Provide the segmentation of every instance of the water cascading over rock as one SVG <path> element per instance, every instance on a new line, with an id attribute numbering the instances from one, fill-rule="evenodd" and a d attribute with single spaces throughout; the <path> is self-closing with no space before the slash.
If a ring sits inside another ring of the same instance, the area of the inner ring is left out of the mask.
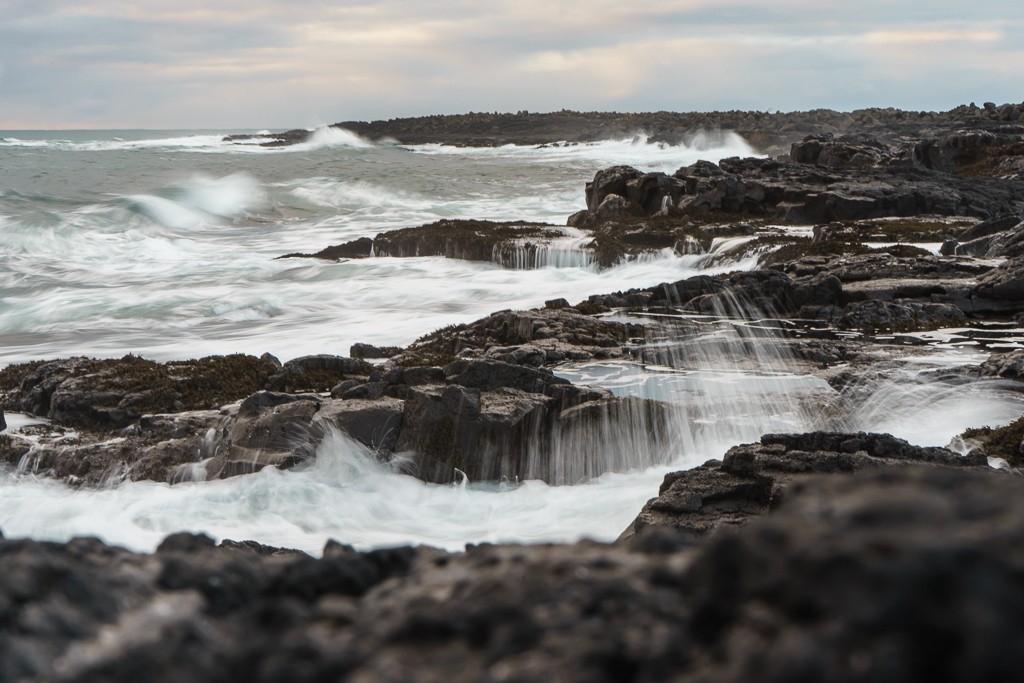
<path id="1" fill-rule="evenodd" d="M 638 402 L 633 407 L 596 415 L 558 434 L 551 454 L 552 468 L 570 471 L 585 462 L 587 471 L 622 471 L 662 465 L 698 464 L 737 443 L 755 440 L 769 431 L 799 432 L 814 428 L 820 420 L 811 403 L 831 399 L 835 394 L 824 381 L 797 372 L 794 359 L 771 316 L 763 312 L 772 305 L 766 300 L 754 303 L 749 296 L 724 289 L 706 294 L 687 304 L 711 314 L 660 315 L 650 327 L 645 345 L 635 349 L 636 361 L 596 361 L 561 367 L 557 373 L 578 383 L 609 389 L 622 400 Z"/>

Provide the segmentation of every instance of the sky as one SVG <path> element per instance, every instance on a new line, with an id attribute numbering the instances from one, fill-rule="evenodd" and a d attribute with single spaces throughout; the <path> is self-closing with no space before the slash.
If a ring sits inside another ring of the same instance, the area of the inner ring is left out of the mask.
<path id="1" fill-rule="evenodd" d="M 843 0 L 489 0 L 0 0 L 0 129 L 109 128 L 309 128 L 333 122 L 476 111 L 669 111 L 853 109 L 875 105 L 939 112 L 967 102 L 1024 102 L 1024 4 L 1018 0 Z"/>

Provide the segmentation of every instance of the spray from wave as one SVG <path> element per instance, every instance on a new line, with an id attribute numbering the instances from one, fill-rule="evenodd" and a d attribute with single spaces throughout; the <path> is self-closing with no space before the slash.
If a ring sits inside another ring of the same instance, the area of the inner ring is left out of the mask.
<path id="1" fill-rule="evenodd" d="M 468 542 L 573 542 L 587 536 L 609 542 L 626 526 L 665 472 L 656 470 L 635 475 L 608 475 L 585 486 L 555 487 L 532 481 L 517 487 L 431 485 L 401 474 L 381 463 L 365 447 L 334 431 L 319 446 L 313 466 L 305 471 L 287 473 L 269 467 L 255 474 L 208 482 L 171 485 L 133 481 L 114 488 L 96 491 L 72 490 L 55 481 L 0 473 L 0 527 L 7 536 L 63 541 L 86 534 L 138 551 L 151 552 L 167 534 L 184 529 L 208 533 L 216 538 L 250 539 L 271 545 L 293 547 L 318 555 L 329 538 L 364 548 L 420 543 L 458 551 Z"/>
<path id="2" fill-rule="evenodd" d="M 266 201 L 266 196 L 259 182 L 247 173 L 236 173 L 222 178 L 196 177 L 182 185 L 170 187 L 155 195 L 143 194 L 124 197 L 124 204 L 130 211 L 143 215 L 164 226 L 174 228 L 188 228 L 207 223 L 238 218 L 264 205 Z"/>
<path id="3" fill-rule="evenodd" d="M 643 132 L 627 138 L 579 143 L 562 142 L 538 146 L 511 145 L 489 148 L 470 148 L 439 144 L 410 145 L 405 148 L 419 154 L 460 156 L 524 161 L 530 163 L 596 164 L 606 166 L 625 164 L 652 170 L 671 172 L 702 159 L 717 161 L 734 156 L 746 157 L 758 156 L 758 152 L 739 134 L 729 131 L 698 131 L 686 136 L 679 144 L 656 141 Z"/>
<path id="4" fill-rule="evenodd" d="M 309 151 L 334 148 L 370 149 L 374 146 L 371 142 L 362 138 L 349 130 L 332 126 L 322 126 L 315 129 L 307 141 L 288 147 L 282 148 L 294 151 Z"/>

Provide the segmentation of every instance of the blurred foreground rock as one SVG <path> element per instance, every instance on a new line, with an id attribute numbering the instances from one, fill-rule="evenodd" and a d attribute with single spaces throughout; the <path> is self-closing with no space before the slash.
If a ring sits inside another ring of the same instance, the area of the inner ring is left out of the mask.
<path id="1" fill-rule="evenodd" d="M 842 476 L 812 475 L 793 483 L 775 511 L 736 530 L 699 541 L 663 526 L 616 545 L 470 547 L 464 555 L 408 548 L 361 553 L 329 542 L 321 559 L 247 543 L 225 542 L 216 547 L 207 537 L 183 534 L 168 538 L 154 555 L 138 555 L 83 538 L 62 545 L 0 538 L 0 682 L 35 680 L 133 682 L 288 681 L 715 681 L 995 681 L 1016 680 L 1024 664 L 1024 509 L 1024 484 L 1014 475 L 933 465 L 884 468 Z"/>

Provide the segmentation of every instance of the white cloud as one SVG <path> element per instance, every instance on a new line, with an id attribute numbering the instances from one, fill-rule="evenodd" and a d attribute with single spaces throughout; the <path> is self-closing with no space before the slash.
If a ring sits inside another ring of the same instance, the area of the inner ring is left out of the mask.
<path id="1" fill-rule="evenodd" d="M 887 105 L 944 109 L 970 99 L 1019 100 L 1020 44 L 1024 44 L 1024 10 L 1016 0 L 977 0 L 968 8 L 923 2 L 777 0 L 769 5 L 751 0 L 587 0 L 496 0 L 485 5 L 467 0 L 222 0 L 214 4 L 206 0 L 8 0 L 14 3 L 0 27 L 6 69 L 0 127 L 28 119 L 40 125 L 282 127 L 343 119 L 491 109 L 785 109 Z"/>

